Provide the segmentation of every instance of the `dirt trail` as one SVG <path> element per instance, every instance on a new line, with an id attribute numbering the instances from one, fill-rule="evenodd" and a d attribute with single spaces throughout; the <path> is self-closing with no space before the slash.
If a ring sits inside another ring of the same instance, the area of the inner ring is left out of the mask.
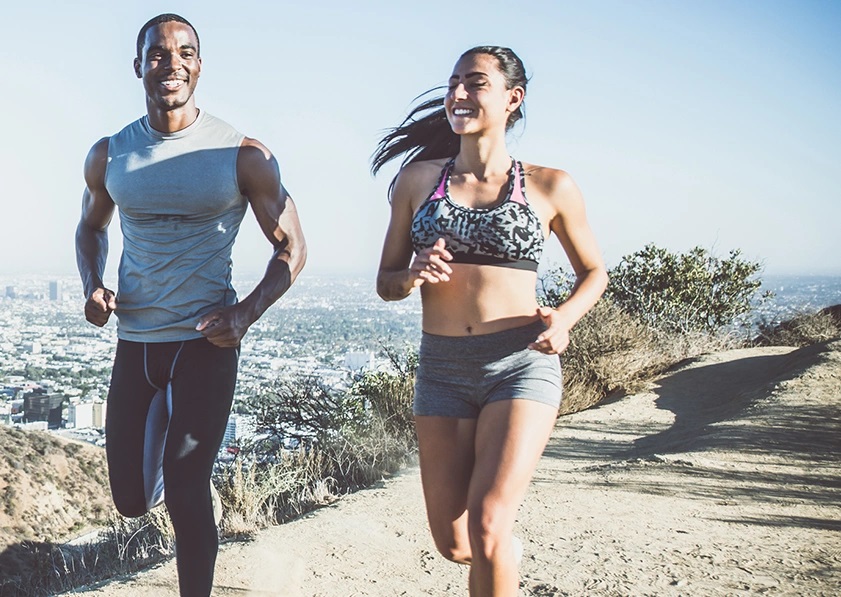
<path id="1" fill-rule="evenodd" d="M 841 587 L 841 341 L 802 349 L 778 348 L 738 350 L 709 355 L 652 383 L 650 391 L 612 401 L 561 420 L 542 459 L 515 529 L 523 540 L 522 595 L 537 597 L 572 595 L 791 595 L 840 595 Z M 291 523 L 264 531 L 252 542 L 225 545 L 219 554 L 214 595 L 315 597 L 465 595 L 467 570 L 436 555 L 427 531 L 417 469 L 410 469 L 377 487 L 350 496 Z M 135 597 L 176 595 L 174 562 L 167 562 L 150 571 L 79 594 Z"/>

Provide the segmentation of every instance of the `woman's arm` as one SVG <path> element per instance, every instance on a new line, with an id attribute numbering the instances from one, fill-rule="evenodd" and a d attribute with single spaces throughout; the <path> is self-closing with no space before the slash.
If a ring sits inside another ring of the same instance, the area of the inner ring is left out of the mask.
<path id="1" fill-rule="evenodd" d="M 555 309 L 543 307 L 537 311 L 547 328 L 530 347 L 539 351 L 552 354 L 564 352 L 569 342 L 569 331 L 593 306 L 604 293 L 608 279 L 605 266 L 597 243 L 587 220 L 583 197 L 576 184 L 567 173 L 559 170 L 541 169 L 534 174 L 539 188 L 546 189 L 546 196 L 553 212 L 549 228 L 559 239 L 576 275 L 576 281 L 567 300 Z"/>
<path id="2" fill-rule="evenodd" d="M 423 183 L 428 181 L 428 177 L 424 175 L 427 166 L 423 163 L 406 166 L 398 175 L 391 198 L 391 215 L 384 242 L 377 278 L 377 291 L 380 297 L 388 301 L 405 299 L 415 288 L 426 282 L 434 283 L 447 282 L 452 271 L 447 262 L 453 258 L 446 249 L 444 239 L 438 239 L 434 246 L 423 250 L 412 260 L 413 250 L 410 237 L 411 225 L 416 203 L 412 200 L 417 198 L 424 187 Z"/>

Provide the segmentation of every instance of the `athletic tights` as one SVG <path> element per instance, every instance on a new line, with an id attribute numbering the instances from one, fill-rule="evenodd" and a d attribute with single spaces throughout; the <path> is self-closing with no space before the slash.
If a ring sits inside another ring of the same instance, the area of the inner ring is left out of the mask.
<path id="1" fill-rule="evenodd" d="M 213 465 L 223 438 L 232 402 L 236 380 L 239 348 L 218 348 L 203 338 L 181 342 L 141 343 L 122 340 L 118 341 L 107 405 L 106 424 L 106 449 L 112 495 L 118 511 L 126 517 L 138 517 L 147 511 L 147 498 L 144 486 L 144 452 L 156 447 L 146 445 L 146 421 L 153 398 L 169 386 L 171 402 L 163 449 L 163 470 L 164 498 L 175 532 L 177 567 L 181 597 L 206 597 L 210 595 L 218 546 L 218 535 L 213 516 L 209 485 Z"/>

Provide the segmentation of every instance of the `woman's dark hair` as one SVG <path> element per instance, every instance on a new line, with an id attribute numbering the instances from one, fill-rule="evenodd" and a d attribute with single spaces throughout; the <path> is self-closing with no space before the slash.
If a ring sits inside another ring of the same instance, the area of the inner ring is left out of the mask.
<path id="1" fill-rule="evenodd" d="M 389 130 L 379 143 L 372 157 L 371 171 L 375 175 L 385 164 L 398 157 L 405 154 L 401 167 L 413 162 L 455 156 L 459 150 L 459 136 L 453 133 L 442 106 L 444 97 L 436 95 L 430 99 L 422 99 L 443 89 L 442 87 L 436 87 L 414 99 L 423 101 L 414 107 L 399 126 Z M 522 61 L 510 48 L 497 46 L 478 46 L 465 51 L 460 58 L 477 54 L 486 54 L 494 57 L 509 89 L 519 86 L 525 90 L 528 82 Z M 511 113 L 506 124 L 506 129 L 510 129 L 514 124 L 525 116 L 523 103 L 517 110 Z M 394 185 L 393 180 L 389 189 L 389 195 Z"/>

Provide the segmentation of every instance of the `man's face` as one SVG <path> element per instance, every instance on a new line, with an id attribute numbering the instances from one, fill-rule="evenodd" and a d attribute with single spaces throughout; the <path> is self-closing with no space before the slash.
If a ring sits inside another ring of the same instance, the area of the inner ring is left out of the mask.
<path id="1" fill-rule="evenodd" d="M 165 22 L 152 27 L 147 31 L 141 57 L 134 60 L 135 73 L 142 81 L 149 101 L 162 110 L 169 111 L 177 109 L 187 104 L 194 92 L 201 70 L 201 59 L 198 55 L 198 40 L 192 29 L 186 24 L 175 22 Z"/>

